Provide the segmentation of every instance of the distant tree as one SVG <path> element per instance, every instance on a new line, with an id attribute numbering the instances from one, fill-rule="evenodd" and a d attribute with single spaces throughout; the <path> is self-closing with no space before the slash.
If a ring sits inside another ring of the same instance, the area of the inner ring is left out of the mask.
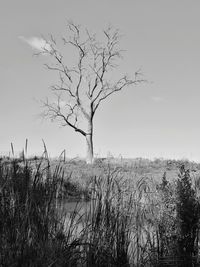
<path id="1" fill-rule="evenodd" d="M 52 120 L 58 120 L 64 126 L 68 126 L 75 130 L 75 132 L 79 133 L 86 139 L 87 149 L 87 163 L 93 163 L 93 123 L 96 112 L 102 102 L 115 93 L 120 91 L 124 88 L 131 85 L 136 85 L 144 80 L 139 77 L 140 72 L 135 72 L 134 77 L 129 79 L 127 75 L 123 75 L 115 81 L 111 76 L 111 72 L 117 67 L 116 62 L 122 55 L 122 51 L 119 47 L 120 36 L 119 31 L 110 27 L 103 31 L 103 38 L 102 42 L 98 41 L 95 34 L 92 34 L 87 30 L 69 21 L 68 26 L 68 36 L 61 38 L 64 51 L 58 48 L 58 43 L 52 35 L 50 41 L 46 40 L 46 44 L 41 53 L 48 55 L 54 60 L 50 64 L 46 64 L 47 69 L 58 73 L 59 80 L 57 84 L 52 87 L 57 101 L 51 102 L 47 99 L 44 103 L 44 115 Z M 66 58 L 64 54 L 68 52 L 73 54 L 73 63 L 69 59 L 70 57 Z M 83 120 L 87 124 L 83 126 Z"/>

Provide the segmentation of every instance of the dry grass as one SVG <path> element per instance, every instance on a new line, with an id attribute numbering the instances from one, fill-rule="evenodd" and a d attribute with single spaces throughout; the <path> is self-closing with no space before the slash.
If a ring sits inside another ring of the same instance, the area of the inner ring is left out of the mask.
<path id="1" fill-rule="evenodd" d="M 161 175 L 165 165 L 162 161 L 152 162 L 143 161 L 135 162 L 127 161 L 123 168 L 122 162 L 106 162 L 98 161 L 92 167 L 87 166 L 83 161 L 77 163 L 54 161 L 53 166 L 46 153 L 40 160 L 31 161 L 25 159 L 1 160 L 0 165 L 0 266 L 81 266 L 85 267 L 144 266 L 158 266 L 160 259 L 166 262 L 166 257 L 174 256 L 177 243 L 177 190 L 176 181 L 168 179 L 169 174 Z M 70 214 L 60 206 L 64 199 L 69 196 L 70 192 L 78 196 L 88 193 L 91 199 L 84 209 L 78 204 Z M 195 175 L 192 179 L 195 191 L 194 198 L 197 203 L 200 190 L 199 178 Z M 148 175 L 149 171 L 157 168 L 160 174 L 160 181 L 155 180 L 152 175 Z M 168 171 L 175 171 L 175 164 Z M 76 180 L 74 181 L 73 167 L 76 174 Z M 198 164 L 192 167 L 198 169 Z"/>

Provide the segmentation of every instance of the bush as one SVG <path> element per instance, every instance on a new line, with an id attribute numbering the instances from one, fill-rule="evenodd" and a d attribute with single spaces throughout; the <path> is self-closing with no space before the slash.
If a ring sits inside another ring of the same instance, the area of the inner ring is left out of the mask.
<path id="1" fill-rule="evenodd" d="M 196 256 L 197 249 L 195 241 L 197 240 L 198 236 L 198 226 L 200 217 L 199 208 L 199 203 L 196 197 L 195 191 L 192 187 L 191 179 L 189 170 L 185 170 L 184 164 L 180 168 L 179 178 L 177 182 L 177 210 L 178 228 L 177 226 L 178 234 L 178 245 L 179 255 L 184 257 L 190 262 L 193 256 Z M 192 266 L 190 263 L 187 266 Z"/>

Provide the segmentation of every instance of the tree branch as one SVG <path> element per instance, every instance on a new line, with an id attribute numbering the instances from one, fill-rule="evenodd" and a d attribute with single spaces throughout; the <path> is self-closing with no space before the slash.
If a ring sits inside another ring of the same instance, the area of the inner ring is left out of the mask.
<path id="1" fill-rule="evenodd" d="M 85 136 L 86 132 L 77 126 L 79 114 L 82 114 L 87 121 L 91 121 L 98 108 L 101 103 L 113 94 L 122 90 L 122 89 L 131 85 L 136 85 L 145 81 L 139 77 L 140 72 L 135 72 L 135 79 L 128 79 L 127 76 L 123 76 L 117 82 L 110 82 L 108 74 L 117 66 L 118 61 L 122 56 L 122 50 L 119 49 L 119 41 L 120 39 L 119 30 L 114 30 L 110 27 L 103 31 L 103 41 L 99 42 L 95 35 L 83 30 L 72 22 L 71 21 L 68 25 L 69 34 L 67 38 L 63 37 L 61 40 L 62 44 L 68 48 L 67 46 L 71 47 L 75 52 L 73 55 L 75 59 L 73 64 L 67 63 L 66 65 L 64 55 L 57 49 L 58 45 L 53 36 L 50 36 L 50 40 L 44 48 L 42 54 L 46 54 L 55 60 L 52 65 L 46 64 L 47 69 L 58 73 L 60 83 L 51 87 L 54 92 L 57 92 L 57 103 L 49 103 L 47 100 L 44 105 L 46 109 L 46 116 L 50 117 L 53 120 L 58 119 L 63 121 L 65 126 L 66 124 L 78 132 Z M 66 104 L 62 108 L 60 95 L 63 94 L 66 98 Z"/>
<path id="2" fill-rule="evenodd" d="M 43 106 L 46 110 L 46 112 L 43 112 L 43 116 L 47 117 L 54 121 L 54 120 L 58 120 L 60 119 L 66 123 L 61 125 L 65 126 L 67 125 L 69 126 L 75 130 L 77 132 L 78 132 L 84 136 L 86 136 L 86 132 L 77 126 L 78 116 L 76 112 L 77 104 L 75 104 L 72 106 L 66 102 L 65 107 L 68 107 L 68 110 L 66 116 L 62 111 L 61 105 L 60 100 L 60 99 L 58 96 L 57 103 L 49 103 L 48 99 L 47 98 L 46 102 L 43 102 Z M 71 120 L 72 118 L 74 121 L 73 123 Z"/>
<path id="3" fill-rule="evenodd" d="M 100 90 L 98 94 L 94 99 L 93 102 L 94 104 L 93 109 L 93 113 L 95 113 L 101 102 L 106 99 L 113 94 L 120 91 L 124 88 L 131 85 L 138 85 L 138 84 L 146 81 L 147 80 L 140 79 L 130 80 L 125 76 L 119 80 L 116 84 L 110 87 L 105 87 Z M 95 102 L 95 101 L 97 101 L 96 105 Z"/>

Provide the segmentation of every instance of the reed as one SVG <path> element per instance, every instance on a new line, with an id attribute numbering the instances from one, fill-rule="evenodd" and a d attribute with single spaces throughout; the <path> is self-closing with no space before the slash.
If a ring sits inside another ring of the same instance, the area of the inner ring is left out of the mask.
<path id="1" fill-rule="evenodd" d="M 52 173 L 48 160 L 46 158 L 45 163 L 41 161 L 34 166 L 29 164 L 29 161 L 25 159 L 22 162 L 14 158 L 10 163 L 0 163 L 0 266 L 63 266 L 69 262 L 73 263 L 76 256 L 75 250 L 77 245 L 78 239 L 69 239 L 67 234 L 63 229 L 63 222 L 56 211 L 57 201 L 57 195 L 63 180 L 63 171 L 58 165 Z"/>
<path id="2" fill-rule="evenodd" d="M 180 252 L 188 241 L 192 242 L 193 251 L 188 251 L 188 255 L 192 257 L 198 254 L 199 211 L 199 179 L 194 180 L 193 187 L 189 172 L 182 168 L 178 180 L 174 182 L 168 182 L 165 172 L 160 183 L 151 178 L 145 176 L 134 182 L 130 179 L 124 179 L 121 167 L 114 168 L 105 164 L 103 173 L 99 176 L 94 176 L 88 186 L 87 196 L 91 197 L 83 211 L 79 202 L 70 214 L 62 206 L 66 196 L 63 192 L 77 191 L 71 183 L 71 175 L 67 178 L 62 162 L 57 162 L 57 165 L 52 167 L 44 144 L 45 151 L 41 159 L 33 161 L 27 160 L 24 151 L 19 158 L 15 158 L 13 149 L 13 158 L 9 161 L 0 160 L 0 266 L 44 266 L 103 267 L 145 267 L 166 266 L 174 261 L 183 263 L 183 256 Z"/>

